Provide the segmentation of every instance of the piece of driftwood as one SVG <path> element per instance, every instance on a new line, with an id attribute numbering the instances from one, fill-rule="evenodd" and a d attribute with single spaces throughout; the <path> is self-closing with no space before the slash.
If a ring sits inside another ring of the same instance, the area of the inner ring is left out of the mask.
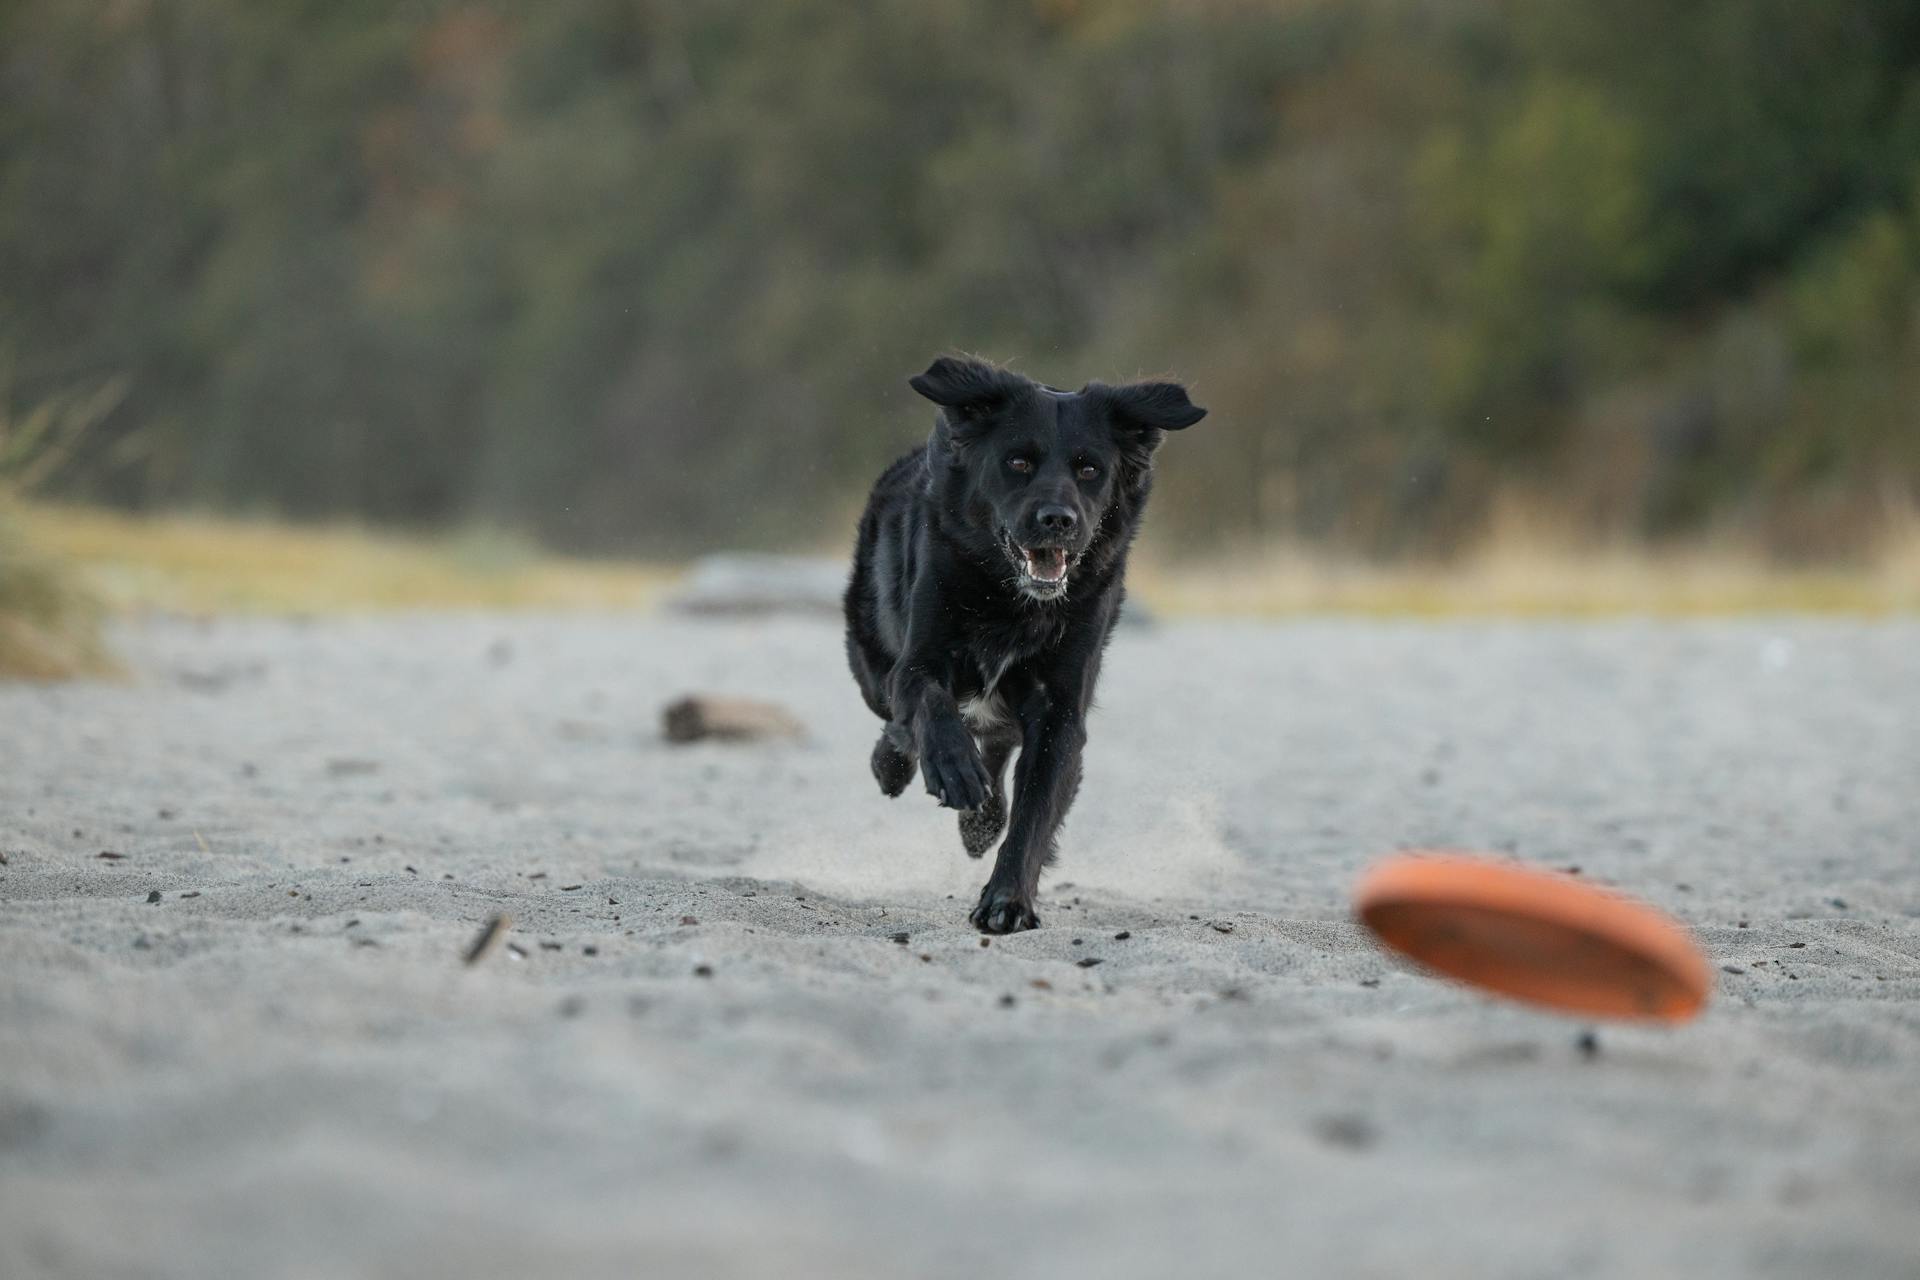
<path id="1" fill-rule="evenodd" d="M 698 560 L 666 603 L 669 609 L 683 614 L 719 617 L 761 617 L 775 615 L 838 617 L 849 571 L 846 561 L 836 558 L 727 552 Z"/>
<path id="2" fill-rule="evenodd" d="M 697 694 L 684 697 L 670 704 L 662 714 L 665 737 L 671 742 L 687 743 L 710 739 L 734 742 L 777 740 L 797 740 L 805 735 L 804 725 L 782 707 L 771 703 L 734 697 Z"/>

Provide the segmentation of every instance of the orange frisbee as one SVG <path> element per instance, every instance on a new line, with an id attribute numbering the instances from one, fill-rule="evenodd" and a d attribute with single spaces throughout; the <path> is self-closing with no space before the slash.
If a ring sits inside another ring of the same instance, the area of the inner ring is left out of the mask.
<path id="1" fill-rule="evenodd" d="M 1362 922 L 1387 946 L 1437 973 L 1502 995 L 1569 1013 L 1624 1019 L 1682 1022 L 1699 1014 L 1713 985 L 1706 958 L 1681 924 L 1651 906 L 1565 874 L 1494 859 L 1451 853 L 1412 853 L 1374 865 L 1355 887 L 1356 911 Z"/>

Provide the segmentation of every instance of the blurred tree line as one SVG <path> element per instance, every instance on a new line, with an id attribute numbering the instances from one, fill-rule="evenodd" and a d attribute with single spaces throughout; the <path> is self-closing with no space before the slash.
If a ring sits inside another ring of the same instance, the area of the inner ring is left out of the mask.
<path id="1" fill-rule="evenodd" d="M 877 465 L 923 434 L 930 414 L 903 381 L 942 349 L 977 350 L 1054 382 L 1172 372 L 1214 411 L 1168 470 L 1156 527 L 1196 543 L 1300 536 L 1383 553 L 1440 551 L 1474 537 L 1500 501 L 1533 502 L 1583 535 L 1737 533 L 1789 554 L 1846 554 L 1920 492 L 1920 13 L 1913 0 L 1335 0 L 1138 2 L 1081 0 L 547 0 L 539 6 L 427 0 L 0 0 L 0 340 L 20 403 L 113 385 L 125 392 L 62 483 L 78 497 L 418 522 L 505 523 L 572 547 L 656 550 L 834 535 Z"/>

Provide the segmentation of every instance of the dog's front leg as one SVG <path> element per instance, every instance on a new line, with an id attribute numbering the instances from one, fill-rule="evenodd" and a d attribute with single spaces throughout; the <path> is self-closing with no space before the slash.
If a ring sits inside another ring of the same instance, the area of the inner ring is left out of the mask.
<path id="1" fill-rule="evenodd" d="M 1035 687 L 1021 703 L 1022 747 L 1015 775 L 1015 793 L 1010 827 L 971 919 L 982 932 L 1002 934 L 1038 927 L 1039 921 L 1033 907 L 1041 870 L 1053 859 L 1055 836 L 1077 792 L 1082 774 L 1081 758 L 1085 744 L 1085 703 L 1076 690 L 1063 691 L 1043 685 Z"/>
<path id="2" fill-rule="evenodd" d="M 917 752 L 920 771 L 927 789 L 943 806 L 959 810 L 976 810 L 987 801 L 991 781 L 972 735 L 962 717 L 951 689 L 951 674 L 940 663 L 908 657 L 897 667 L 892 680 L 892 703 L 900 727 Z"/>

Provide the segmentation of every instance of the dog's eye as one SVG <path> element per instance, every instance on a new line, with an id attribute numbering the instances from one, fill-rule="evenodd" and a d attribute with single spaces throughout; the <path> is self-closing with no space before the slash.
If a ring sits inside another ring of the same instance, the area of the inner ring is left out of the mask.
<path id="1" fill-rule="evenodd" d="M 1078 467 L 1077 474 L 1080 479 L 1090 481 L 1098 478 L 1100 473 L 1098 468 L 1090 463 Z"/>
<path id="2" fill-rule="evenodd" d="M 1033 469 L 1033 464 L 1029 459 L 1019 456 L 1008 457 L 1007 466 L 1014 472 L 1022 474 L 1030 473 Z"/>

